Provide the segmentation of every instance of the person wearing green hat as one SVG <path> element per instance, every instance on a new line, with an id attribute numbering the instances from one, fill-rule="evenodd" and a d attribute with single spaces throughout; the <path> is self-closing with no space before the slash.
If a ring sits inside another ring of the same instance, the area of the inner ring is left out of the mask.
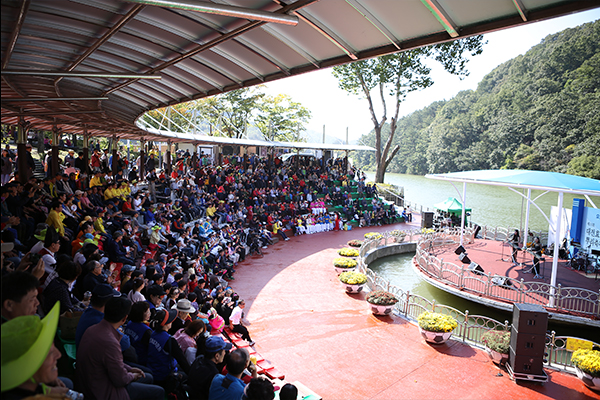
<path id="1" fill-rule="evenodd" d="M 20 316 L 3 324 L 1 330 L 1 385 L 2 399 L 19 399 L 40 394 L 48 395 L 58 398 L 66 398 L 69 388 L 62 386 L 56 386 L 58 379 L 57 360 L 61 357 L 61 353 L 54 345 L 53 341 L 57 329 L 60 305 L 57 303 L 43 320 L 35 315 Z"/>

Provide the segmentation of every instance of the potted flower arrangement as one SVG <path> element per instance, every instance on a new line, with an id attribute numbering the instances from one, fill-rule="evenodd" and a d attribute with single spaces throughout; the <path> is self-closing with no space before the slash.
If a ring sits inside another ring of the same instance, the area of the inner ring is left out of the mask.
<path id="1" fill-rule="evenodd" d="M 352 247 L 361 247 L 363 243 L 363 241 L 354 239 L 356 240 L 350 240 L 347 244 Z"/>
<path id="2" fill-rule="evenodd" d="M 418 323 L 421 334 L 427 342 L 438 344 L 445 343 L 451 336 L 453 331 L 457 326 L 457 321 L 451 316 L 439 313 L 431 312 L 423 312 L 418 318 Z"/>
<path id="3" fill-rule="evenodd" d="M 482 334 L 481 341 L 486 347 L 486 351 L 494 363 L 500 365 L 504 365 L 508 359 L 508 356 L 510 344 L 510 331 L 490 330 Z"/>
<path id="4" fill-rule="evenodd" d="M 376 232 L 370 232 L 365 234 L 364 233 L 364 238 L 367 240 L 375 239 L 379 239 L 383 237 L 380 233 Z"/>
<path id="5" fill-rule="evenodd" d="M 355 248 L 343 248 L 338 251 L 339 256 L 340 255 L 346 257 L 358 257 L 359 255 L 359 250 Z"/>
<path id="6" fill-rule="evenodd" d="M 404 231 L 398 230 L 392 230 L 390 233 L 391 235 L 395 237 L 395 241 L 396 243 L 400 243 L 403 242 L 406 236 L 406 234 Z"/>
<path id="7" fill-rule="evenodd" d="M 362 291 L 364 285 L 367 281 L 366 275 L 362 273 L 353 271 L 349 271 L 343 272 L 338 277 L 341 283 L 345 286 L 346 292 L 351 293 L 358 293 Z"/>
<path id="8" fill-rule="evenodd" d="M 600 351 L 596 350 L 579 349 L 574 352 L 571 358 L 572 363 L 575 365 L 577 376 L 582 380 L 585 385 L 594 390 L 600 391 Z"/>
<path id="9" fill-rule="evenodd" d="M 339 273 L 337 274 L 347 271 L 353 270 L 358 265 L 357 261 L 351 258 L 343 257 L 339 257 L 334 259 L 333 263 L 335 270 Z"/>
<path id="10" fill-rule="evenodd" d="M 366 301 L 370 304 L 372 313 L 376 315 L 389 315 L 392 311 L 395 304 L 399 301 L 394 294 L 383 290 L 377 290 L 369 293 L 366 298 Z"/>

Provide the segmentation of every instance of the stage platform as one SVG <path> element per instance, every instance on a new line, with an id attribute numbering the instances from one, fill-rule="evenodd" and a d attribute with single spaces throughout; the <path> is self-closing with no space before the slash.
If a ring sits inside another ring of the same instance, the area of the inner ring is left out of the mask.
<path id="1" fill-rule="evenodd" d="M 361 239 L 366 232 L 419 228 L 419 223 L 354 229 L 350 231 L 322 233 L 291 238 L 289 242 L 281 242 L 269 247 L 263 258 L 255 257 L 239 265 L 233 287 L 247 302 L 246 314 L 252 325 L 248 327 L 258 352 L 284 373 L 288 382 L 299 381 L 323 398 L 328 400 L 343 399 L 559 399 L 580 400 L 599 397 L 574 376 L 547 369 L 550 381 L 544 384 L 516 383 L 510 380 L 507 372 L 491 362 L 485 352 L 452 340 L 442 345 L 430 345 L 423 340 L 416 326 L 400 317 L 376 317 L 372 315 L 364 299 L 364 294 L 349 295 L 345 293 L 332 266 L 332 261 L 350 239 Z M 481 247 L 480 251 L 495 259 L 499 258 L 490 247 Z M 510 269 L 508 263 L 498 262 L 498 268 Z M 478 254 L 473 251 L 473 258 L 478 259 Z"/>
<path id="2" fill-rule="evenodd" d="M 517 261 L 523 265 L 514 266 L 511 261 L 512 247 L 507 243 L 491 240 L 475 239 L 475 243 L 464 245 L 470 260 L 480 265 L 484 272 L 509 277 L 513 279 L 523 279 L 527 282 L 542 282 L 550 284 L 552 269 L 552 256 L 544 256 L 546 262 L 540 262 L 540 274 L 543 279 L 534 279 L 534 274 L 526 272 L 531 271 L 533 264 L 532 256 L 524 251 L 519 251 Z M 571 287 L 583 288 L 596 292 L 600 289 L 600 278 L 596 279 L 596 274 L 587 274 L 568 268 L 568 261 L 558 259 L 557 284 L 560 284 L 562 288 Z M 433 254 L 437 257 L 460 266 L 462 263 L 454 252 L 457 245 L 433 249 Z"/>

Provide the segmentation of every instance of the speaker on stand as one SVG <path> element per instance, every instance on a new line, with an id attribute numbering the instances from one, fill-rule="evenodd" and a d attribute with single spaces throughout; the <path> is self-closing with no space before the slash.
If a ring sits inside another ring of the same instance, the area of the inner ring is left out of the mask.
<path id="1" fill-rule="evenodd" d="M 531 304 L 515 303 L 513 306 L 513 316 L 510 345 L 509 350 L 509 361 L 507 364 L 507 369 L 511 378 L 515 380 L 525 380 L 537 382 L 548 382 L 548 377 L 543 368 L 545 349 L 546 334 L 548 319 L 548 313 L 542 306 Z"/>
<path id="2" fill-rule="evenodd" d="M 433 221 L 434 213 L 432 212 L 422 212 L 421 228 L 423 229 L 424 228 L 428 229 L 433 227 Z"/>

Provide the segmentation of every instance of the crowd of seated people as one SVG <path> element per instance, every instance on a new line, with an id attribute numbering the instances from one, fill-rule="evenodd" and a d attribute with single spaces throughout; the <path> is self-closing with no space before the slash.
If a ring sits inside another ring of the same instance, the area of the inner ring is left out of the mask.
<path id="1" fill-rule="evenodd" d="M 227 346 L 212 339 L 208 333 L 222 331 L 227 325 L 253 345 L 249 332 L 244 326 L 244 302 L 229 286 L 238 264 L 251 254 L 259 255 L 279 237 L 288 241 L 286 231 L 297 235 L 340 229 L 347 220 L 353 219 L 365 225 L 391 223 L 398 217 L 393 208 L 382 205 L 372 187 L 354 169 L 344 170 L 344 160 L 331 160 L 323 167 L 317 164 L 296 166 L 251 156 L 246 168 L 238 157 L 226 158 L 224 165 L 212 166 L 202 157 L 181 154 L 170 177 L 147 164 L 146 186 L 135 183 L 139 176 L 121 170 L 115 176 L 93 157 L 88 170 L 43 178 L 42 182 L 33 178 L 23 185 L 15 179 L 2 187 L 2 322 L 32 314 L 47 315 L 58 303 L 58 312 L 83 311 L 76 331 L 77 369 L 75 389 L 83 392 L 87 398 L 163 398 L 165 391 L 174 392 L 173 372 L 185 384 L 188 373 L 193 384 L 186 387 L 192 398 L 212 398 L 212 381 L 197 374 L 228 367 L 230 380 L 237 383 L 239 367 L 248 367 L 247 355 L 230 353 Z M 74 384 L 59 379 L 43 384 L 59 391 Z M 96 371 L 107 363 L 115 366 L 100 377 Z M 348 191 L 355 178 L 358 182 L 358 198 Z M 341 206 L 341 213 L 328 213 L 327 208 Z M 19 290 L 10 290 L 13 285 L 24 286 Z M 102 357 L 99 349 L 106 350 L 107 357 Z"/>

